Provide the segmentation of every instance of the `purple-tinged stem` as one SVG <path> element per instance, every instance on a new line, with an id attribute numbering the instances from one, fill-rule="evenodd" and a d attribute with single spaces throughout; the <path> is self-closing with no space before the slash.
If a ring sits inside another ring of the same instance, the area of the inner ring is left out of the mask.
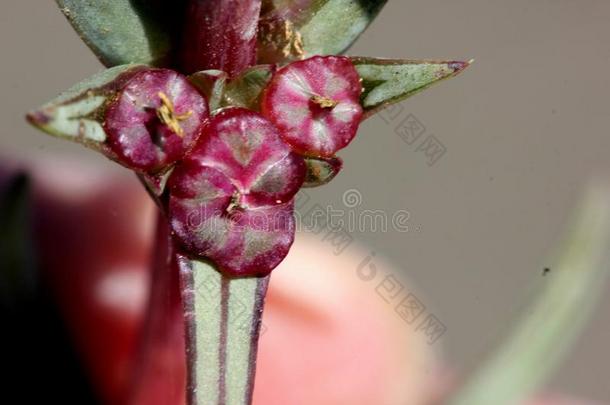
<path id="1" fill-rule="evenodd" d="M 209 263 L 192 259 L 179 255 L 178 260 L 186 323 L 187 369 L 187 401 L 189 405 L 249 405 L 252 400 L 258 340 L 261 326 L 261 318 L 269 277 L 229 278 L 222 275 Z"/>
<path id="2" fill-rule="evenodd" d="M 182 69 L 186 73 L 192 73 L 203 70 L 214 69 L 226 71 L 229 75 L 234 76 L 246 68 L 255 64 L 256 60 L 256 39 L 261 6 L 261 0 L 188 0 L 185 23 L 179 57 Z"/>
<path id="3" fill-rule="evenodd" d="M 192 405 L 249 405 L 252 401 L 256 357 L 263 305 L 269 278 L 229 278 L 223 275 L 211 264 L 179 255 L 175 255 L 180 271 L 180 287 L 182 294 L 186 334 L 187 378 L 187 404 Z M 223 70 L 233 77 L 256 63 L 256 40 L 262 0 L 187 0 L 185 20 L 179 59 L 182 70 L 187 74 L 210 69 Z"/>

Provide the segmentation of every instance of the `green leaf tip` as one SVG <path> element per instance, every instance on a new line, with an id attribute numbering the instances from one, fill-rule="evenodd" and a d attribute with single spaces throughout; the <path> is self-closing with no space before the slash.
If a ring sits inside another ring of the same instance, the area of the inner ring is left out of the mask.
<path id="1" fill-rule="evenodd" d="M 352 61 L 362 79 L 363 91 L 361 102 L 365 110 L 365 119 L 381 109 L 391 104 L 399 102 L 443 80 L 454 77 L 466 69 L 474 61 L 429 61 L 381 59 L 360 57 L 353 57 Z"/>
<path id="2" fill-rule="evenodd" d="M 260 111 L 260 99 L 264 90 L 276 68 L 274 65 L 255 65 L 245 70 L 235 77 L 231 79 L 227 73 L 219 70 L 209 70 L 197 72 L 188 77 L 190 82 L 207 98 L 211 112 L 224 107 L 241 107 L 250 109 L 256 111 Z"/>
<path id="3" fill-rule="evenodd" d="M 104 143 L 106 139 L 106 134 L 102 125 L 104 111 L 107 104 L 115 95 L 120 83 L 119 77 L 124 73 L 136 71 L 144 67 L 141 65 L 122 65 L 105 70 L 79 83 L 36 110 L 30 112 L 25 116 L 28 122 L 39 129 L 47 133 L 60 138 L 71 140 L 103 153 L 111 159 L 115 156 Z"/>
<path id="4" fill-rule="evenodd" d="M 215 111 L 223 106 L 223 98 L 225 93 L 226 85 L 229 80 L 229 77 L 227 73 L 219 70 L 207 70 L 194 73 L 188 77 L 189 81 L 198 89 L 200 93 L 204 95 L 208 101 L 210 111 Z"/>
<path id="5" fill-rule="evenodd" d="M 171 37 L 172 18 L 168 16 L 171 10 L 164 10 L 165 15 L 149 1 L 137 0 L 113 0 L 109 1 L 91 0 L 56 0 L 59 7 L 83 41 L 87 44 L 104 65 L 108 67 L 131 63 L 140 63 L 152 65 L 164 65 L 169 56 L 172 44 Z"/>
<path id="6" fill-rule="evenodd" d="M 275 66 L 271 65 L 258 65 L 245 70 L 237 77 L 228 82 L 223 97 L 223 106 L 235 106 L 242 107 L 257 111 L 260 111 L 261 96 L 272 76 L 275 71 Z"/>
<path id="7" fill-rule="evenodd" d="M 305 157 L 305 161 L 307 168 L 306 176 L 303 185 L 304 188 L 309 188 L 318 187 L 326 184 L 336 177 L 342 168 L 343 164 L 341 158 L 334 156 L 336 157 L 325 158 Z"/>

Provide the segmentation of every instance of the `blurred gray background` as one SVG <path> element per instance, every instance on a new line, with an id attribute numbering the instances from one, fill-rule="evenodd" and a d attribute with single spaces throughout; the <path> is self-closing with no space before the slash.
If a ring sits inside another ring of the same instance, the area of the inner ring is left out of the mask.
<path id="1" fill-rule="evenodd" d="M 340 153 L 347 166 L 332 186 L 308 192 L 319 204 L 340 206 L 343 192 L 355 188 L 362 196 L 361 208 L 409 211 L 410 232 L 372 232 L 354 235 L 371 249 L 392 259 L 426 294 L 425 300 L 448 329 L 442 340 L 447 356 L 458 371 L 469 368 L 507 329 L 508 322 L 518 315 L 536 287 L 540 287 L 543 272 L 588 179 L 595 174 L 610 177 L 609 103 L 610 79 L 606 72 L 610 62 L 610 2 L 603 0 L 523 0 L 505 1 L 473 0 L 393 0 L 350 52 L 354 55 L 440 59 L 477 59 L 474 65 L 463 74 L 403 103 L 388 124 L 378 116 L 367 121 L 350 147 Z M 118 172 L 122 169 L 83 148 L 47 137 L 26 125 L 22 114 L 102 67 L 78 38 L 52 1 L 5 0 L 0 15 L 1 70 L 0 153 L 12 157 L 78 157 L 98 165 L 101 170 Z M 551 388 L 610 403 L 610 350 L 610 292 L 606 294 L 585 334 L 551 383 Z M 411 113 L 425 128 L 425 133 L 412 146 L 404 142 L 394 129 Z M 446 151 L 432 166 L 417 144 L 432 135 Z"/>

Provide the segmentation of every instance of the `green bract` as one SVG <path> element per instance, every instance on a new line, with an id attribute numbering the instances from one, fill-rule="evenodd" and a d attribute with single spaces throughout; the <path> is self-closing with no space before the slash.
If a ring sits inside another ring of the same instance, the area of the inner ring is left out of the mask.
<path id="1" fill-rule="evenodd" d="M 433 84 L 456 75 L 468 67 L 471 62 L 445 61 L 427 61 L 382 59 L 355 57 L 352 61 L 361 77 L 364 90 L 361 99 L 361 103 L 365 111 L 365 116 L 369 116 L 387 105 L 401 101 L 428 87 Z"/>
<path id="2" fill-rule="evenodd" d="M 136 0 L 57 0 L 59 7 L 82 39 L 102 62 L 107 67 L 131 63 L 141 63 L 153 65 L 165 65 L 173 44 L 171 38 L 171 18 L 167 17 L 172 8 L 161 10 L 155 1 Z"/>
<path id="3" fill-rule="evenodd" d="M 180 28 L 175 17 L 185 15 L 184 2 L 178 1 L 165 4 L 161 1 L 139 0 L 56 0 L 61 10 L 83 40 L 107 67 L 131 63 L 143 63 L 156 66 L 168 66 L 173 64 L 172 57 L 178 47 L 176 31 Z M 339 54 L 345 52 L 375 18 L 387 0 L 302 0 L 290 2 L 275 0 L 264 0 L 259 29 L 259 62 L 268 63 L 285 62 L 315 55 Z"/>
<path id="4" fill-rule="evenodd" d="M 123 65 L 108 69 L 82 81 L 36 110 L 31 112 L 27 116 L 29 122 L 40 129 L 52 135 L 80 143 L 95 150 L 99 151 L 111 158 L 115 157 L 104 144 L 107 137 L 102 125 L 105 107 L 110 100 L 115 96 L 120 85 L 119 78 L 122 74 L 141 70 L 146 67 L 142 65 Z"/>

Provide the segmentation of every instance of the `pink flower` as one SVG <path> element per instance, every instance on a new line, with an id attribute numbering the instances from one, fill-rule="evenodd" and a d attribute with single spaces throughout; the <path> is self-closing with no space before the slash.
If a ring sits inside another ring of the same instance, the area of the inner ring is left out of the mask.
<path id="1" fill-rule="evenodd" d="M 128 167 L 147 172 L 157 171 L 179 160 L 193 145 L 200 135 L 204 121 L 208 115 L 207 101 L 188 81 L 185 77 L 171 70 L 165 69 L 147 69 L 126 74 L 131 75 L 120 90 L 116 98 L 107 109 L 104 126 L 108 136 L 108 146 L 117 155 L 119 161 Z"/>
<path id="2" fill-rule="evenodd" d="M 289 146 L 283 142 L 277 129 L 266 119 L 253 111 L 240 108 L 227 108 L 213 116 L 204 128 L 203 135 L 190 154 L 178 165 L 168 181 L 170 191 L 169 214 L 172 231 L 189 253 L 208 258 L 215 262 L 223 271 L 233 275 L 251 275 L 268 273 L 279 264 L 286 255 L 293 241 L 295 228 L 293 213 L 293 198 L 304 181 L 306 168 L 303 158 L 292 152 Z"/>
<path id="3" fill-rule="evenodd" d="M 317 56 L 305 60 L 292 63 L 279 70 L 274 76 L 265 91 L 262 104 L 263 113 L 281 130 L 283 139 L 301 154 L 317 156 L 331 156 L 348 145 L 355 135 L 362 117 L 362 109 L 359 100 L 362 90 L 358 73 L 349 58 L 332 56 Z"/>

